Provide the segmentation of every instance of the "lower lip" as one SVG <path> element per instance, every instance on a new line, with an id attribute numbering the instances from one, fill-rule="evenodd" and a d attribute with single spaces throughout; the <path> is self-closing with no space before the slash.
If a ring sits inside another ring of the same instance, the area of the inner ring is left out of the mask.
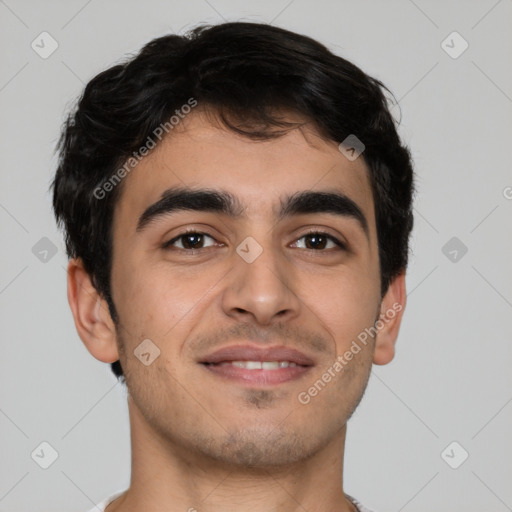
<path id="1" fill-rule="evenodd" d="M 229 365 L 222 365 L 202 364 L 206 369 L 219 376 L 242 383 L 246 383 L 252 385 L 275 385 L 298 379 L 308 372 L 313 367 L 309 366 L 301 366 L 282 368 L 267 370 L 260 369 L 250 370 Z"/>

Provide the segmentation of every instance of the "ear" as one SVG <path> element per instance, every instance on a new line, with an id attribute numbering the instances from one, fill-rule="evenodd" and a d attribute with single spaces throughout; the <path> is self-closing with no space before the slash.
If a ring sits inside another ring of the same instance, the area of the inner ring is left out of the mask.
<path id="1" fill-rule="evenodd" d="M 395 345 L 406 304 L 405 270 L 390 282 L 388 289 L 381 303 L 380 313 L 377 325 L 378 330 L 376 336 L 375 348 L 373 360 L 373 364 L 382 365 L 387 364 L 393 359 L 395 352 Z"/>
<path id="2" fill-rule="evenodd" d="M 110 363 L 119 359 L 116 338 L 115 325 L 110 315 L 106 301 L 102 298 L 92 283 L 90 276 L 85 270 L 81 259 L 71 259 L 68 265 L 67 276 L 67 295 L 77 331 L 88 351 L 97 359 L 103 362 Z"/>

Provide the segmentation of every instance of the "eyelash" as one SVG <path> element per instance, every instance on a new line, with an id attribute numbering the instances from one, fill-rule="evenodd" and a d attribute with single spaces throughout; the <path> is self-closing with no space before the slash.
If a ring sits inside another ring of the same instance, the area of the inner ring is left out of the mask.
<path id="1" fill-rule="evenodd" d="M 341 250 L 348 250 L 345 244 L 335 237 L 324 232 L 317 230 L 313 229 L 303 234 L 295 240 L 299 240 L 305 237 L 315 235 L 320 235 L 326 238 L 334 243 Z M 192 229 L 183 232 L 172 239 L 166 242 L 162 245 L 162 249 L 167 249 L 174 243 L 180 239 L 190 234 L 194 234 L 198 235 L 207 236 L 214 239 L 214 237 L 204 232 L 199 231 Z M 209 248 L 190 249 L 186 249 L 178 248 L 175 250 L 184 251 L 188 253 L 193 254 Z M 312 252 L 330 252 L 326 249 L 304 249 Z"/>

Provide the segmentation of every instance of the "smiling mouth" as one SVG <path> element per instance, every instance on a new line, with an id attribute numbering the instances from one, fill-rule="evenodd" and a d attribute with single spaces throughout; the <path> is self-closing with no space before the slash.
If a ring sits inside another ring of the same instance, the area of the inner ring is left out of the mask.
<path id="1" fill-rule="evenodd" d="M 223 381 L 248 386 L 268 387 L 286 383 L 301 378 L 314 367 L 315 361 L 309 356 L 289 346 L 270 346 L 264 347 L 246 343 L 224 347 L 198 360 L 202 367 L 206 369 L 210 374 Z"/>
<path id="2" fill-rule="evenodd" d="M 308 366 L 298 364 L 292 361 L 225 361 L 218 363 L 203 363 L 208 365 L 229 366 L 251 370 L 277 370 L 281 368 L 295 367 L 300 366 Z"/>
<path id="3" fill-rule="evenodd" d="M 292 382 L 302 377 L 312 369 L 313 365 L 303 365 L 290 361 L 242 361 L 224 361 L 216 363 L 202 363 L 202 366 L 211 374 L 224 381 L 238 384 L 244 386 L 265 388 Z"/>

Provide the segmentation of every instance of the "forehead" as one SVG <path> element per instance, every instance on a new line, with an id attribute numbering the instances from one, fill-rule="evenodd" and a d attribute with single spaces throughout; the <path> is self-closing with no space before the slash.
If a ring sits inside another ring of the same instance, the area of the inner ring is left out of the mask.
<path id="1" fill-rule="evenodd" d="M 368 221 L 370 232 L 374 230 L 374 208 L 367 166 L 361 157 L 351 162 L 339 151 L 337 142 L 324 140 L 310 123 L 278 137 L 262 141 L 253 140 L 216 123 L 200 112 L 194 112 L 181 121 L 179 125 L 142 159 L 124 180 L 121 195 L 115 210 L 115 223 L 136 225 L 139 216 L 152 204 L 159 200 L 165 190 L 174 187 L 206 188 L 226 191 L 238 198 L 244 207 L 246 216 L 261 217 L 277 215 L 279 199 L 299 191 L 338 191 L 353 200 L 364 213 Z M 294 121 L 298 118 L 289 117 Z"/>

